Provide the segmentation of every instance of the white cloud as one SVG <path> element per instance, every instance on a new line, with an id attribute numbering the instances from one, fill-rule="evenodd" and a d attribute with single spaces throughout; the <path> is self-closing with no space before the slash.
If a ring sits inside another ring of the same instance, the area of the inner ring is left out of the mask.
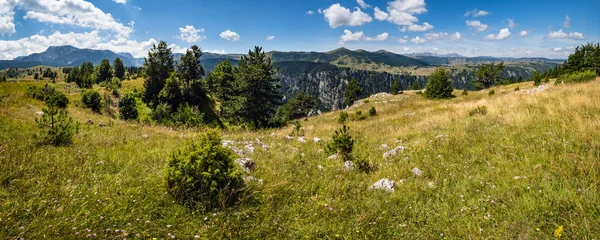
<path id="1" fill-rule="evenodd" d="M 458 32 L 453 33 L 455 34 L 450 35 L 451 40 L 456 41 L 456 40 L 460 40 L 461 38 L 461 34 Z"/>
<path id="2" fill-rule="evenodd" d="M 562 51 L 562 48 L 558 47 L 553 49 L 554 52 L 558 52 Z"/>
<path id="3" fill-rule="evenodd" d="M 528 31 L 524 30 L 520 32 L 520 36 L 523 37 L 528 35 L 530 33 Z"/>
<path id="4" fill-rule="evenodd" d="M 204 32 L 204 29 L 195 29 L 195 27 L 190 25 L 186 25 L 185 28 L 179 28 L 180 34 L 178 38 L 189 43 L 193 43 L 196 42 L 201 39 L 205 39 L 205 36 L 198 35 L 198 33 L 200 33 Z"/>
<path id="5" fill-rule="evenodd" d="M 514 20 L 509 18 L 508 20 L 507 18 L 509 25 L 508 23 L 508 28 L 509 28 L 511 29 L 516 27 L 517 25 L 514 21 Z"/>
<path id="6" fill-rule="evenodd" d="M 361 8 L 366 9 L 372 7 L 368 4 L 364 2 L 366 1 L 363 0 L 357 0 L 357 2 Z"/>
<path id="7" fill-rule="evenodd" d="M 466 25 L 475 29 L 478 31 L 485 31 L 487 29 L 488 25 L 486 24 L 484 24 L 479 21 L 468 21 L 467 19 L 466 24 Z"/>
<path id="8" fill-rule="evenodd" d="M 344 44 L 345 42 L 356 41 L 360 41 L 364 40 L 369 41 L 384 41 L 388 40 L 389 36 L 389 33 L 385 32 L 377 35 L 374 37 L 366 37 L 362 31 L 357 31 L 353 33 L 353 32 L 347 29 L 345 31 L 344 29 L 344 34 L 340 37 L 339 44 Z"/>
<path id="9" fill-rule="evenodd" d="M 398 39 L 398 43 L 402 44 L 406 44 L 408 41 L 404 39 Z"/>
<path id="10" fill-rule="evenodd" d="M 267 36 L 266 39 L 267 40 L 269 41 L 274 39 L 276 37 L 274 36 Z"/>
<path id="11" fill-rule="evenodd" d="M 322 14 L 323 12 L 321 8 L 318 8 L 317 11 L 319 14 Z"/>
<path id="12" fill-rule="evenodd" d="M 570 24 L 571 20 L 570 18 L 567 14 L 565 17 L 565 19 L 563 25 L 566 28 L 570 28 L 571 26 L 571 22 Z"/>
<path id="13" fill-rule="evenodd" d="M 14 9 L 17 4 L 18 4 L 18 0 L 1 0 L 3 1 L 0 5 L 0 33 L 15 33 L 14 14 L 15 14 Z"/>
<path id="14" fill-rule="evenodd" d="M 470 11 L 468 11 L 463 15 L 466 16 L 471 16 L 476 17 L 485 16 L 491 14 L 490 12 L 483 10 L 479 10 L 476 8 Z"/>
<path id="15" fill-rule="evenodd" d="M 419 21 L 417 17 L 413 16 L 427 12 L 426 5 L 424 0 L 396 0 L 388 3 L 387 12 L 385 12 L 376 7 L 375 10 L 375 19 L 382 21 L 386 20 L 395 24 L 400 25 L 413 25 Z"/>
<path id="16" fill-rule="evenodd" d="M 560 29 L 559 31 L 552 32 L 547 36 L 551 39 L 564 39 L 583 40 L 584 38 L 584 37 L 583 33 L 577 32 L 571 32 L 567 34 Z"/>
<path id="17" fill-rule="evenodd" d="M 102 30 L 112 31 L 127 37 L 133 30 L 133 28 L 126 26 L 114 19 L 112 15 L 104 12 L 90 3 L 83 0 L 55 1 L 41 0 L 23 0 L 18 2 L 19 8 L 27 11 L 23 19 L 29 19 L 36 20 L 43 23 L 48 23 L 65 25 Z M 12 0 L 13 4 L 16 1 Z"/>
<path id="18" fill-rule="evenodd" d="M 357 7 L 353 13 L 349 9 L 342 6 L 338 3 L 332 5 L 328 8 L 322 11 L 326 20 L 329 24 L 331 28 L 336 28 L 340 26 L 359 26 L 372 21 L 372 17 L 367 14 L 363 12 Z"/>
<path id="19" fill-rule="evenodd" d="M 426 40 L 422 38 L 421 38 L 418 36 L 414 37 L 416 38 L 411 39 L 411 42 L 418 44 L 420 44 L 426 42 Z"/>
<path id="20" fill-rule="evenodd" d="M 490 34 L 486 36 L 486 39 L 493 40 L 502 40 L 506 39 L 511 36 L 511 33 L 508 28 L 504 28 L 500 30 L 499 34 L 495 35 L 496 34 Z"/>
<path id="21" fill-rule="evenodd" d="M 406 32 L 407 30 L 407 26 L 402 26 L 404 27 L 398 27 L 398 30 L 401 32 Z"/>
<path id="22" fill-rule="evenodd" d="M 220 35 L 221 38 L 226 40 L 235 41 L 239 41 L 240 39 L 240 35 L 239 35 L 235 32 L 229 31 L 231 30 L 227 30 L 223 32 Z"/>
<path id="23" fill-rule="evenodd" d="M 424 22 L 424 23 L 425 24 L 421 25 L 416 24 L 408 26 L 408 31 L 417 32 L 421 32 L 428 31 L 434 28 L 434 26 L 429 24 L 428 22 Z"/>
<path id="24" fill-rule="evenodd" d="M 111 0 L 114 2 L 122 4 L 126 4 L 127 0 Z"/>
<path id="25" fill-rule="evenodd" d="M 461 39 L 461 34 L 458 32 L 453 33 L 455 34 L 450 34 L 446 32 L 430 32 L 425 34 L 424 34 L 423 38 L 430 41 L 446 39 L 451 39 L 449 40 L 455 41 Z"/>
<path id="26" fill-rule="evenodd" d="M 143 9 L 137 6 L 133 6 L 133 8 L 139 11 L 143 11 L 141 10 Z"/>
<path id="27" fill-rule="evenodd" d="M 135 57 L 145 57 L 153 44 L 158 44 L 157 40 L 151 38 L 146 41 L 139 42 L 135 40 L 129 40 L 121 35 L 108 39 L 102 37 L 96 29 L 90 32 L 76 33 L 72 32 L 62 33 L 58 31 L 46 36 L 38 34 L 28 37 L 15 40 L 0 40 L 0 59 L 13 59 L 17 57 L 45 51 L 50 46 L 55 46 L 70 45 L 79 48 L 86 48 L 100 50 L 110 50 L 116 52 L 129 52 Z"/>
<path id="28" fill-rule="evenodd" d="M 306 13 L 306 15 L 312 15 L 315 13 L 311 10 L 308 10 Z"/>
<path id="29" fill-rule="evenodd" d="M 211 51 L 205 51 L 209 53 L 220 54 L 227 54 L 225 50 L 219 50 L 215 49 Z"/>

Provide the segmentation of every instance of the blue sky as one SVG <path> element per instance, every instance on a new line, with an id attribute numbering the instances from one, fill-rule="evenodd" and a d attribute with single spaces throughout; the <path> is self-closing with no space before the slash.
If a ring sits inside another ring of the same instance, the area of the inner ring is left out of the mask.
<path id="1" fill-rule="evenodd" d="M 539 57 L 564 58 L 577 46 L 589 42 L 600 42 L 600 15 L 596 13 L 600 6 L 600 0 L 544 1 L 540 0 L 510 1 L 389 0 L 385 1 L 365 0 L 271 0 L 257 1 L 253 0 L 189 1 L 167 0 L 0 0 L 0 59 L 11 59 L 18 56 L 44 51 L 48 46 L 61 45 L 71 45 L 82 48 L 107 49 L 119 52 L 129 52 L 138 58 L 146 55 L 148 49 L 159 40 L 166 40 L 177 53 L 196 43 L 205 51 L 227 53 L 244 53 L 257 44 L 266 50 L 293 51 L 327 51 L 341 47 L 374 51 L 382 49 L 398 53 L 429 52 L 442 53 L 457 53 L 467 56 Z"/>

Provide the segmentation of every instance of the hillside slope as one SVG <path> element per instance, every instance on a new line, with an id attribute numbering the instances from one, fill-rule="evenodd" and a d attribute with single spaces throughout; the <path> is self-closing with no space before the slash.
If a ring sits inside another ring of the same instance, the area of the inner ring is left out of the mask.
<path id="1" fill-rule="evenodd" d="M 79 107 L 79 94 L 70 93 L 69 114 L 82 124 L 71 147 L 36 146 L 32 136 L 37 130 L 34 120 L 43 107 L 43 103 L 24 97 L 27 86 L 45 84 L 41 82 L 0 83 L 0 236 L 4 239 L 82 238 L 89 234 L 101 239 L 144 238 L 167 238 L 173 234 L 179 239 L 260 238 L 435 239 L 486 239 L 490 238 L 549 239 L 560 225 L 564 227 L 563 237 L 577 239 L 595 238 L 600 230 L 600 161 L 600 79 L 583 84 L 553 85 L 535 90 L 531 83 L 507 86 L 494 88 L 496 94 L 489 96 L 487 91 L 474 92 L 449 100 L 427 100 L 411 91 L 401 95 L 373 97 L 349 110 L 350 115 L 359 110 L 365 113 L 373 105 L 378 115 L 347 123 L 355 140 L 355 155 L 367 159 L 377 166 L 377 171 L 368 174 L 343 170 L 341 160 L 328 160 L 323 148 L 339 125 L 337 121 L 338 111 L 301 121 L 307 142 L 285 139 L 292 126 L 267 132 L 221 131 L 223 139 L 237 141 L 243 149 L 244 142 L 253 143 L 258 137 L 270 148 L 266 151 L 255 144 L 256 150 L 247 155 L 257 163 L 257 169 L 250 175 L 262 181 L 252 183 L 246 199 L 236 208 L 205 213 L 177 205 L 166 193 L 164 171 L 169 155 L 184 144 L 192 141 L 204 130 L 175 130 L 133 122 L 114 120 Z M 395 192 L 369 191 L 368 187 L 383 177 L 395 181 Z M 124 81 L 122 93 L 141 87 L 142 80 Z M 406 150 L 385 160 L 382 156 L 384 151 L 402 145 Z M 469 112 L 479 106 L 485 106 L 488 114 L 470 116 Z M 60 81 L 55 85 L 60 90 L 72 89 Z M 410 173 L 413 168 L 421 169 L 422 177 Z M 84 124 L 89 118 L 96 124 Z"/>

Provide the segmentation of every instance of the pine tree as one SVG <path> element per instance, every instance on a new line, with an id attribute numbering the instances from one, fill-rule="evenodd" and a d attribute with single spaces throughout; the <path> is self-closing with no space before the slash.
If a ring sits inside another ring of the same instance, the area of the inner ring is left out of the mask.
<path id="1" fill-rule="evenodd" d="M 361 97 L 362 93 L 362 89 L 359 85 L 358 81 L 356 79 L 352 79 L 348 84 L 348 85 L 344 93 L 345 101 L 346 105 L 349 106 Z"/>
<path id="2" fill-rule="evenodd" d="M 493 63 L 489 64 L 484 64 L 480 66 L 476 73 L 476 78 L 474 82 L 474 86 L 479 89 L 488 88 L 498 83 L 501 79 L 502 71 L 504 68 L 504 61 L 496 65 Z"/>
<path id="3" fill-rule="evenodd" d="M 120 58 L 116 58 L 113 62 L 114 77 L 116 77 L 122 80 L 124 79 L 125 75 L 125 67 L 123 62 Z"/>
<path id="4" fill-rule="evenodd" d="M 413 90 L 418 90 L 420 89 L 419 84 L 417 80 L 416 80 L 411 84 L 410 89 Z"/>
<path id="5" fill-rule="evenodd" d="M 401 90 L 401 84 L 398 78 L 394 78 L 393 83 L 392 82 L 390 93 L 396 95 L 394 94 L 398 94 Z"/>
<path id="6" fill-rule="evenodd" d="M 112 75 L 110 63 L 108 59 L 103 59 L 99 65 L 98 64 L 96 75 L 97 73 L 96 83 L 104 82 L 105 81 L 109 81 L 112 77 Z"/>
<path id="7" fill-rule="evenodd" d="M 438 68 L 430 75 L 428 83 L 427 82 L 425 93 L 424 92 L 425 97 L 432 99 L 437 99 L 450 98 L 454 97 L 452 94 L 453 89 L 452 84 L 448 77 L 447 71 L 443 68 Z"/>
<path id="8" fill-rule="evenodd" d="M 174 62 L 171 50 L 168 46 L 166 42 L 162 41 L 157 45 L 153 45 L 153 48 L 149 50 L 148 56 L 145 60 L 144 67 L 146 75 L 144 85 L 145 89 L 144 96 L 144 100 L 150 107 L 155 108 L 158 104 L 158 95 L 165 85 L 167 79 L 174 70 Z"/>

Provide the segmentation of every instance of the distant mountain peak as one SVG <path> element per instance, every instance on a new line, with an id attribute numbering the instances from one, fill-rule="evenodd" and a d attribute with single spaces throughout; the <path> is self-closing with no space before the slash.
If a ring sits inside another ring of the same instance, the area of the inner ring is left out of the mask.
<path id="1" fill-rule="evenodd" d="M 327 52 L 325 53 L 331 54 L 329 53 L 345 52 L 352 51 L 344 47 L 341 47 Z"/>

